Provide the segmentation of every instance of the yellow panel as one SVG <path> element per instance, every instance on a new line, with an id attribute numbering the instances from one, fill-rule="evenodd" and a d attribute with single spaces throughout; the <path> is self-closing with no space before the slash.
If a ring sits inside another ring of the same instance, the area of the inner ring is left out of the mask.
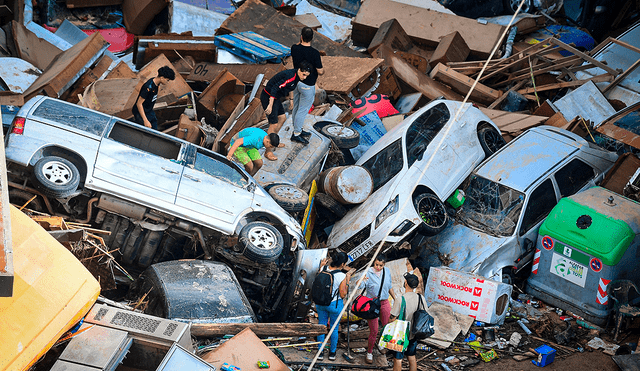
<path id="1" fill-rule="evenodd" d="M 84 316 L 95 302 L 100 292 L 100 285 L 91 274 L 64 246 L 59 243 L 35 222 L 11 205 L 11 216 L 15 280 L 13 297 L 0 299 L 0 370 L 26 370 L 47 352 L 58 339 Z"/>

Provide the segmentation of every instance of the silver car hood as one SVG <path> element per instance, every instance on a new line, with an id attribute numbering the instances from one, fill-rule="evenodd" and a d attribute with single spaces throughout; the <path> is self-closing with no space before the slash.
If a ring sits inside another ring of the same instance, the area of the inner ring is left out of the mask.
<path id="1" fill-rule="evenodd" d="M 441 233 L 431 238 L 426 240 L 426 251 L 432 250 L 434 254 L 438 252 L 443 255 L 440 261 L 445 260 L 442 265 L 448 265 L 450 268 L 467 272 L 476 272 L 481 275 L 488 272 L 477 272 L 480 267 L 512 237 L 496 237 L 470 228 L 462 224 L 456 223 Z M 501 268 L 499 267 L 488 267 L 491 268 Z M 449 265 L 444 263 L 449 261 Z"/>

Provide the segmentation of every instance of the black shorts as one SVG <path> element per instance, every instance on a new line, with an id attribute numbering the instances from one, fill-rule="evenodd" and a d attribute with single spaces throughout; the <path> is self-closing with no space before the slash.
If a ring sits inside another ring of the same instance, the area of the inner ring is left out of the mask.
<path id="1" fill-rule="evenodd" d="M 152 126 L 153 129 L 157 130 L 157 119 L 155 115 L 154 111 L 145 112 L 145 115 Z M 134 120 L 137 124 L 144 126 L 144 121 L 142 117 L 138 111 L 137 110 L 133 110 Z"/>
<path id="2" fill-rule="evenodd" d="M 271 113 L 267 116 L 269 124 L 278 124 L 278 116 L 285 115 L 285 111 L 281 101 L 279 99 L 275 99 L 273 103 L 272 109 Z M 270 98 L 269 94 L 268 94 L 263 90 L 261 93 L 260 99 L 262 104 L 263 109 L 267 110 L 266 109 L 268 106 Z"/>
<path id="3" fill-rule="evenodd" d="M 405 352 L 394 352 L 394 357 L 401 360 L 406 356 L 415 356 L 417 349 L 417 339 L 411 339 Z"/>

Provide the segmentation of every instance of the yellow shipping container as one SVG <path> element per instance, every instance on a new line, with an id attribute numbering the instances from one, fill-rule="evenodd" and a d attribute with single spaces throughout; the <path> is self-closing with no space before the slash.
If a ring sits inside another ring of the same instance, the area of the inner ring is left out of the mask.
<path id="1" fill-rule="evenodd" d="M 27 369 L 46 353 L 61 336 L 83 318 L 95 302 L 100 292 L 99 283 L 75 256 L 26 215 L 11 205 L 11 229 L 13 245 L 13 257 L 15 278 L 13 297 L 0 297 L 0 370 L 14 371 Z"/>

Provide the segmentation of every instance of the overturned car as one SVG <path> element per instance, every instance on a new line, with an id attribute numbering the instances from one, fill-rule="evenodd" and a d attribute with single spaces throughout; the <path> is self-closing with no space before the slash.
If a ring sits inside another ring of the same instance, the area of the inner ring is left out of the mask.
<path id="1" fill-rule="evenodd" d="M 312 250 L 313 259 L 304 259 L 306 246 L 299 223 L 277 204 L 242 168 L 216 153 L 182 140 L 122 119 L 52 98 L 38 96 L 27 102 L 13 120 L 5 142 L 11 188 L 10 197 L 14 202 L 22 204 L 36 195 L 31 207 L 40 207 L 52 214 L 60 214 L 111 232 L 104 242 L 113 249 L 118 249 L 119 259 L 127 266 L 141 270 L 157 262 L 202 256 L 227 263 L 233 270 L 260 319 L 284 319 L 297 308 L 293 303 L 302 301 L 304 280 L 300 280 L 305 264 L 316 264 L 316 269 L 307 267 L 307 272 L 316 272 L 322 254 Z"/>

